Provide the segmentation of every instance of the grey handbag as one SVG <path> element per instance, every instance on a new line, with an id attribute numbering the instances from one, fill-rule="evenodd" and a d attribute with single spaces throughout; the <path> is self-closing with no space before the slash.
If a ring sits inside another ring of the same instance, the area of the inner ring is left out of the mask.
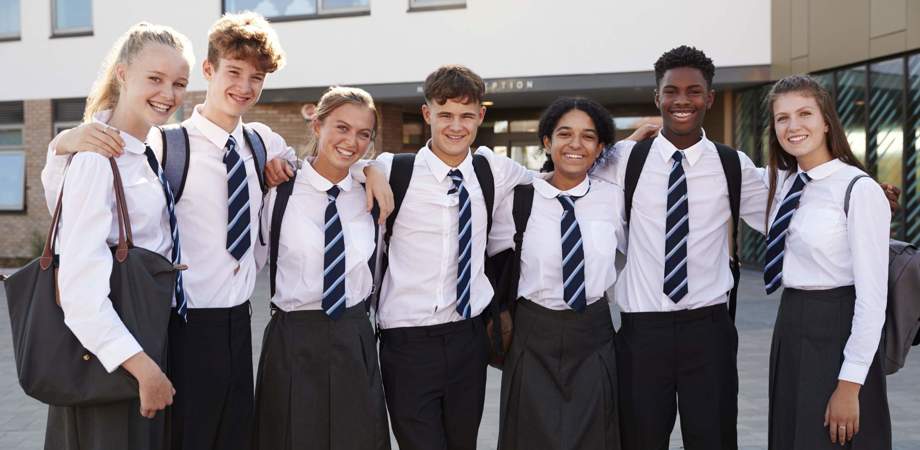
<path id="1" fill-rule="evenodd" d="M 121 401 L 138 397 L 138 382 L 122 367 L 109 374 L 98 360 L 84 348 L 66 325 L 57 295 L 54 243 L 61 211 L 62 195 L 59 196 L 42 255 L 4 280 L 10 316 L 15 358 L 19 381 L 26 394 L 48 404 L 60 406 L 79 406 Z M 115 161 L 110 159 L 113 172 L 119 232 L 118 244 L 113 249 L 113 263 L 110 281 L 110 299 L 118 315 L 147 354 L 162 367 L 165 363 L 168 326 L 174 286 L 178 269 L 168 259 L 152 251 L 134 246 L 121 177 Z"/>

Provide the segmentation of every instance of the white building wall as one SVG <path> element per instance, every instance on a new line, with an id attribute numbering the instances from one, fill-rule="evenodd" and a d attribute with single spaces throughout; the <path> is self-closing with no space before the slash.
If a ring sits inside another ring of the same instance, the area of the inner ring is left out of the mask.
<path id="1" fill-rule="evenodd" d="M 661 52 L 684 43 L 703 48 L 719 67 L 770 64 L 770 0 L 656 0 L 636 1 L 606 0 L 467 0 L 467 8 L 408 13 L 408 0 L 371 0 L 371 15 L 364 16 L 284 22 L 275 24 L 289 57 L 288 66 L 268 79 L 266 88 L 314 87 L 335 84 L 399 83 L 421 81 L 437 64 L 465 63 L 485 78 L 648 71 Z M 204 90 L 199 63 L 205 57 L 207 29 L 221 14 L 221 0 L 93 0 L 94 34 L 90 37 L 51 38 L 50 0 L 21 0 L 22 40 L 0 43 L 0 59 L 3 63 L 0 101 L 85 96 L 112 42 L 132 24 L 142 20 L 170 25 L 192 38 L 198 60 L 189 90 Z"/>

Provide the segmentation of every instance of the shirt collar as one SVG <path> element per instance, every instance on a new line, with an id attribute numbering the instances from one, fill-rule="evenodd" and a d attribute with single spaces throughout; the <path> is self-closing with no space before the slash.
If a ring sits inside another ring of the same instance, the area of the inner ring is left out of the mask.
<path id="1" fill-rule="evenodd" d="M 310 161 L 305 160 L 300 172 L 295 181 L 297 183 L 308 184 L 318 191 L 325 192 L 335 185 L 339 187 L 343 192 L 348 192 L 352 189 L 353 181 L 350 175 L 348 175 L 338 183 L 333 183 L 329 180 L 317 172 Z"/>
<path id="2" fill-rule="evenodd" d="M 807 171 L 805 171 L 812 180 L 819 180 L 828 177 L 847 164 L 836 158 L 834 158 Z M 797 172 L 803 172 L 800 166 Z"/>
<path id="3" fill-rule="evenodd" d="M 123 131 L 118 131 L 125 144 L 124 148 L 127 152 L 135 154 L 144 154 L 146 149 L 146 144 L 135 137 Z M 111 118 L 112 112 L 111 110 L 103 110 L 93 114 L 93 122 L 101 123 L 107 126 Z"/>
<path id="4" fill-rule="evenodd" d="M 581 197 L 587 194 L 590 186 L 590 178 L 586 176 L 584 180 L 576 186 L 566 191 L 561 191 L 552 185 L 547 178 L 536 176 L 533 181 L 534 190 L 547 199 L 552 199 L 562 195 L 567 195 L 573 197 Z"/>
<path id="5" fill-rule="evenodd" d="M 190 120 L 195 126 L 209 141 L 220 149 L 224 149 L 228 140 L 230 135 L 233 135 L 237 142 L 237 149 L 243 143 L 242 120 L 239 119 L 235 128 L 230 134 L 219 126 L 208 119 L 200 112 L 202 105 L 197 105 L 193 110 Z"/>
<path id="6" fill-rule="evenodd" d="M 700 140 L 692 146 L 683 150 L 685 158 L 690 166 L 693 166 L 701 157 L 705 150 L 714 149 L 714 145 L 706 136 L 705 131 L 701 129 L 702 136 Z M 679 150 L 660 132 L 653 142 L 658 149 L 661 156 L 665 162 L 670 161 L 674 152 Z"/>
<path id="7" fill-rule="evenodd" d="M 442 183 L 447 176 L 449 172 L 455 168 L 449 166 L 436 156 L 430 148 L 431 140 L 421 149 L 417 152 L 417 157 L 423 160 L 427 165 L 430 171 L 439 183 Z M 475 176 L 472 164 L 472 158 L 469 151 L 465 158 L 456 169 L 459 169 L 465 180 L 469 180 L 471 177 Z"/>

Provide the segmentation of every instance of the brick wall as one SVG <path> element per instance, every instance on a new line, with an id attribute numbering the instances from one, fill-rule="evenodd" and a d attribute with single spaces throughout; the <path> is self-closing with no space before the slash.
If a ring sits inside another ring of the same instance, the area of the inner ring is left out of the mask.
<path id="1" fill-rule="evenodd" d="M 0 216 L 2 232 L 0 232 L 0 259 L 15 258 L 33 258 L 33 240 L 37 239 L 39 245 L 44 242 L 44 235 L 47 231 L 50 221 L 50 216 L 45 205 L 43 188 L 41 182 L 41 171 L 44 166 L 47 146 L 52 137 L 52 104 L 50 99 L 24 101 L 24 119 L 23 142 L 26 153 L 26 172 L 25 176 L 26 186 L 25 197 L 26 209 L 25 213 L 6 213 Z M 10 265 L 5 260 L 2 265 Z"/>

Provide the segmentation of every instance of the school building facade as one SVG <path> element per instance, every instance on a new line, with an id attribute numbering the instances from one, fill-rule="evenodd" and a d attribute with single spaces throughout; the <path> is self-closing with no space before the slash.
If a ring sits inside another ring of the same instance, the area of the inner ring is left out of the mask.
<path id="1" fill-rule="evenodd" d="M 602 0 L 229 0 L 130 2 L 113 0 L 0 0 L 0 58 L 8 63 L 0 90 L 0 261 L 32 257 L 40 248 L 49 221 L 40 180 L 47 144 L 56 132 L 79 123 L 86 95 L 111 44 L 128 26 L 142 20 L 171 25 L 191 38 L 197 57 L 187 98 L 176 119 L 189 116 L 194 105 L 203 101 L 205 85 L 200 70 L 209 25 L 224 12 L 252 9 L 271 19 L 288 54 L 287 68 L 269 76 L 260 103 L 243 119 L 267 123 L 296 149 L 303 150 L 309 137 L 304 114 L 330 84 L 362 86 L 374 96 L 383 119 L 375 145 L 377 151 L 415 151 L 429 138 L 420 111 L 422 82 L 427 74 L 442 63 L 462 63 L 474 69 L 486 79 L 488 113 L 476 140 L 535 168 L 542 164 L 543 153 L 535 132 L 540 110 L 559 95 L 583 95 L 604 103 L 614 115 L 619 138 L 658 113 L 653 103 L 654 76 L 651 66 L 662 52 L 685 43 L 705 50 L 716 64 L 716 101 L 705 122 L 708 137 L 739 147 L 763 163 L 765 119 L 762 101 L 769 82 L 791 72 L 817 73 L 833 88 L 842 113 L 848 107 L 847 131 L 857 150 L 881 179 L 904 187 L 905 214 L 895 224 L 899 233 L 918 240 L 920 223 L 914 157 L 920 141 L 920 55 L 920 3 L 910 0 L 718 0 L 650 2 L 613 2 Z M 762 242 L 746 231 L 742 248 L 745 259 L 757 260 Z"/>

